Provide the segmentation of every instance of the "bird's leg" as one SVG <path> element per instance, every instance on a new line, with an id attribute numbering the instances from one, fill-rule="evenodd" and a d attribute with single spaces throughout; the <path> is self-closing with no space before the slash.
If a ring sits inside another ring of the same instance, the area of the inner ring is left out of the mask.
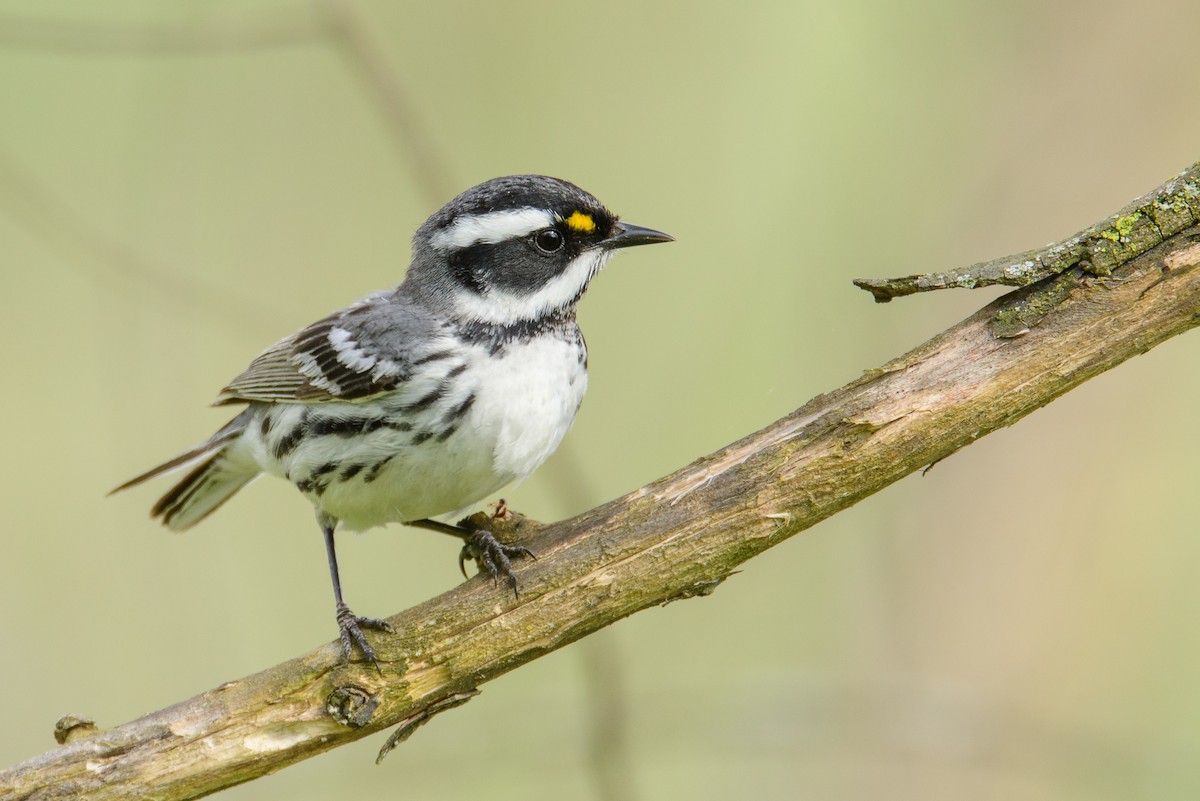
<path id="1" fill-rule="evenodd" d="M 501 543 L 491 531 L 476 525 L 471 525 L 469 519 L 455 525 L 430 519 L 409 521 L 407 525 L 423 528 L 456 537 L 464 543 L 459 555 L 459 567 L 466 577 L 465 560 L 471 559 L 496 582 L 501 577 L 505 578 L 515 595 L 519 596 L 519 586 L 511 564 L 513 558 L 536 558 L 533 552 L 523 545 Z"/>
<path id="2" fill-rule="evenodd" d="M 384 620 L 356 616 L 343 601 L 334 540 L 334 531 L 338 521 L 320 514 L 319 521 L 325 541 L 329 566 L 336 602 L 336 616 L 345 660 L 348 664 L 351 659 L 353 644 L 357 643 L 364 654 L 375 666 L 377 670 L 381 671 L 376 655 L 360 627 L 390 632 L 394 631 L 393 627 Z"/>

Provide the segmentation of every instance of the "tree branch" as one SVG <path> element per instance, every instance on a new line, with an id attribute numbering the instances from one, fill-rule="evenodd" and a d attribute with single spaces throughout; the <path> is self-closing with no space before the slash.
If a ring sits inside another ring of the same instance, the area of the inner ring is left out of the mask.
<path id="1" fill-rule="evenodd" d="M 878 303 L 905 295 L 947 288 L 977 288 L 997 284 L 1018 287 L 1030 285 L 1072 269 L 1098 276 L 1106 276 L 1126 262 L 1184 229 L 1200 222 L 1200 163 L 1197 163 L 1150 193 L 1138 199 L 1106 219 L 1060 242 L 1045 247 L 948 271 L 890 279 L 855 279 L 854 284 L 872 293 Z"/>
<path id="2" fill-rule="evenodd" d="M 1011 424 L 1080 383 L 1200 323 L 1200 205 L 1171 205 L 1169 183 L 1154 196 L 1175 210 L 1178 224 L 1158 226 L 1160 241 L 1115 260 L 1103 276 L 1073 264 L 1000 299 L 911 352 L 834 391 L 820 396 L 774 424 L 616 501 L 552 526 L 517 526 L 516 532 L 540 557 L 520 566 L 523 594 L 516 602 L 493 583 L 477 578 L 390 619 L 399 634 L 373 638 L 383 669 L 341 664 L 339 648 L 331 645 L 108 731 L 86 730 L 59 748 L 0 773 L 0 799 L 192 799 L 270 773 L 287 765 L 389 727 L 400 726 L 389 747 L 439 712 L 466 702 L 483 683 L 635 612 L 681 598 L 710 594 L 739 564 L 927 464 L 932 464 L 999 427 Z"/>

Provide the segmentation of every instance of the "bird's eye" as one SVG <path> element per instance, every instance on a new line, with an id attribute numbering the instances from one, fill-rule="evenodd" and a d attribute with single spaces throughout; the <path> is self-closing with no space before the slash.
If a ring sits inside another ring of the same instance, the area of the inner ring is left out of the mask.
<path id="1" fill-rule="evenodd" d="M 563 247 L 564 239 L 561 233 L 557 229 L 549 228 L 538 232 L 534 235 L 534 243 L 538 249 L 545 253 L 553 253 L 558 251 Z"/>

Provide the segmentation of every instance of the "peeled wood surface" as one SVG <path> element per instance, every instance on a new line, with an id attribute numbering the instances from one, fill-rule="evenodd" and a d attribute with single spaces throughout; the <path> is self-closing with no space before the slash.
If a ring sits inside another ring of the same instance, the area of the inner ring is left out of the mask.
<path id="1" fill-rule="evenodd" d="M 525 541 L 539 559 L 518 565 L 523 591 L 519 600 L 480 577 L 389 619 L 399 634 L 372 637 L 383 666 L 382 676 L 363 664 L 343 665 L 333 644 L 111 730 L 83 736 L 0 774 L 0 799 L 193 799 L 260 776 L 335 746 L 402 723 L 406 734 L 437 712 L 470 700 L 476 686 L 639 610 L 712 590 L 741 562 L 897 480 L 1018 419 L 1100 372 L 1200 323 L 1200 227 L 1189 227 L 1098 276 L 1079 272 L 1027 334 L 1006 338 L 995 337 L 991 326 L 998 313 L 1045 290 L 1044 281 L 1008 295 L 909 353 L 831 393 L 817 397 L 784 419 L 635 492 L 568 521 L 536 530 Z"/>

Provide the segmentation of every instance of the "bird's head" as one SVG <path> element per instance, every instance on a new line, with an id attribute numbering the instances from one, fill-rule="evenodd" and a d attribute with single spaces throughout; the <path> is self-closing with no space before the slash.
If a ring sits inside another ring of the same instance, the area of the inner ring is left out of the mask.
<path id="1" fill-rule="evenodd" d="M 545 176 L 521 175 L 493 179 L 463 192 L 430 217 L 415 233 L 413 262 L 403 287 L 409 292 L 464 319 L 504 325 L 541 318 L 572 309 L 612 253 L 618 248 L 673 240 L 665 233 L 621 222 L 593 196 L 567 181 Z"/>

